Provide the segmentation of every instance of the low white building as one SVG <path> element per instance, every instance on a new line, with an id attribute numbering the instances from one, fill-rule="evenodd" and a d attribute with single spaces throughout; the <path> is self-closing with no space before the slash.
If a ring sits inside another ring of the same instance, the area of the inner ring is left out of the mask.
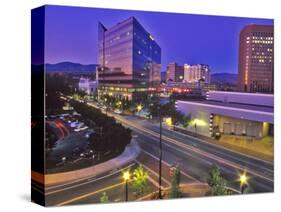
<path id="1" fill-rule="evenodd" d="M 81 77 L 79 81 L 78 86 L 79 91 L 82 91 L 88 94 L 89 95 L 94 95 L 96 93 L 98 86 L 98 81 L 94 80 L 91 80 L 88 78 Z"/>
<path id="2" fill-rule="evenodd" d="M 269 94 L 245 93 L 214 91 L 207 92 L 207 99 L 200 101 L 176 101 L 177 109 L 186 115 L 190 115 L 192 120 L 188 130 L 196 130 L 196 133 L 208 136 L 213 136 L 214 132 L 219 132 L 222 134 L 227 134 L 260 138 L 270 135 L 273 135 L 274 117 L 274 99 L 273 95 Z"/>

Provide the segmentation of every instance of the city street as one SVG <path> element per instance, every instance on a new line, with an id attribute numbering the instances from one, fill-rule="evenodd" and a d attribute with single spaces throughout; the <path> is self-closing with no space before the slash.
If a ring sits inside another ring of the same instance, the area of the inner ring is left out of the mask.
<path id="1" fill-rule="evenodd" d="M 244 194 L 273 193 L 276 189 L 274 178 L 276 127 L 274 113 L 275 100 L 274 91 L 274 19 L 267 18 L 211 16 L 206 15 L 161 13 L 144 11 L 122 10 L 45 5 L 32 10 L 32 54 L 31 67 L 32 99 L 31 129 L 32 134 L 31 197 L 34 202 L 47 206 L 59 206 L 98 203 L 106 203 L 234 195 L 244 197 Z"/>
<path id="2" fill-rule="evenodd" d="M 197 138 L 193 138 L 189 136 L 176 132 L 167 129 L 163 129 L 163 150 L 164 148 L 163 156 L 166 161 L 171 164 L 179 164 L 182 170 L 201 182 L 205 182 L 212 164 L 216 164 L 220 166 L 223 174 L 230 183 L 230 186 L 238 190 L 239 190 L 239 173 L 246 171 L 249 178 L 249 184 L 250 192 L 269 192 L 273 191 L 273 164 L 270 162 L 251 157 L 238 153 L 201 141 Z M 156 157 L 159 155 L 158 145 L 159 139 L 159 127 L 157 128 L 155 124 L 149 124 L 149 122 L 144 120 L 136 122 L 135 117 L 120 116 L 114 114 L 115 118 L 124 124 L 132 128 L 138 136 L 137 140 L 143 149 Z"/>
<path id="3" fill-rule="evenodd" d="M 168 188 L 171 184 L 170 167 L 179 165 L 182 176 L 181 184 L 205 183 L 212 165 L 217 164 L 221 168 L 223 176 L 227 179 L 229 187 L 236 193 L 240 192 L 239 175 L 245 170 L 249 179 L 249 193 L 269 192 L 273 192 L 273 163 L 265 161 L 226 149 L 206 142 L 206 141 L 176 132 L 164 127 L 162 132 L 163 144 L 162 181 L 163 188 Z M 122 170 L 114 170 L 110 172 L 94 178 L 89 178 L 76 182 L 50 187 L 46 191 L 47 202 L 51 205 L 65 205 L 81 203 L 98 203 L 103 192 L 106 192 L 112 202 L 124 201 L 125 196 L 124 183 L 122 179 Z M 114 116 L 119 122 L 133 130 L 133 138 L 140 146 L 142 150 L 141 154 L 136 158 L 135 162 L 129 165 L 132 171 L 138 164 L 142 164 L 145 170 L 149 172 L 149 183 L 152 191 L 156 191 L 158 186 L 159 150 L 159 123 L 152 122 L 138 117 L 119 115 L 107 112 L 108 116 Z M 136 200 L 136 197 L 129 188 L 129 200 Z"/>
<path id="4" fill-rule="evenodd" d="M 81 204 L 92 203 L 99 203 L 102 193 L 105 192 L 109 197 L 110 201 L 115 202 L 125 201 L 125 185 L 122 176 L 123 171 L 128 170 L 134 170 L 140 164 L 140 161 L 136 161 L 119 170 L 115 170 L 101 175 L 96 177 L 89 178 L 63 184 L 57 185 L 52 186 L 45 188 L 46 202 L 50 205 L 65 205 L 81 203 Z M 157 190 L 158 180 L 158 176 L 152 166 L 148 165 L 149 166 L 144 165 L 144 169 L 149 173 L 148 183 L 150 190 L 149 192 L 153 192 Z M 129 200 L 136 200 L 138 197 L 133 194 L 132 188 L 129 182 Z M 170 185 L 168 177 L 163 178 L 163 188 L 167 187 Z M 32 186 L 43 193 L 42 187 L 33 181 Z M 165 167 L 167 171 L 169 167 Z"/>

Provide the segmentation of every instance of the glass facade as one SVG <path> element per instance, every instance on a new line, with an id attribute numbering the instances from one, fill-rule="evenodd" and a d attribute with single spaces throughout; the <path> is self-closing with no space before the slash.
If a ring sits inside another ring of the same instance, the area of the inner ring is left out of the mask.
<path id="1" fill-rule="evenodd" d="M 161 62 L 161 49 L 152 36 L 141 25 L 134 17 L 131 17 L 115 25 L 109 29 L 106 29 L 100 22 L 99 27 L 99 32 L 98 45 L 99 49 L 98 60 L 99 65 L 98 74 L 98 78 L 101 85 L 106 86 L 124 87 L 128 88 L 141 87 L 146 87 L 156 82 L 160 82 Z"/>

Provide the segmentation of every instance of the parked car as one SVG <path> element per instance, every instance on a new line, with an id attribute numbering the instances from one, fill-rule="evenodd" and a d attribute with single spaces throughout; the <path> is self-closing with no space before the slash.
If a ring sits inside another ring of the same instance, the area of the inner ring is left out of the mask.
<path id="1" fill-rule="evenodd" d="M 73 130 L 76 132 L 78 132 L 88 129 L 88 126 L 82 126 L 84 127 L 79 127 Z"/>
<path id="2" fill-rule="evenodd" d="M 115 108 L 114 113 L 118 114 L 122 114 L 122 111 L 118 109 L 116 109 Z"/>

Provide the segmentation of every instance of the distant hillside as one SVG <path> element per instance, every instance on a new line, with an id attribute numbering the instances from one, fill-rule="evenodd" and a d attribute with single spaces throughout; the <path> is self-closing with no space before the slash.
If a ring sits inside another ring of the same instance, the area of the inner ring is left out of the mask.
<path id="1" fill-rule="evenodd" d="M 96 68 L 96 64 L 83 65 L 78 63 L 66 62 L 60 62 L 62 63 L 52 64 L 46 64 L 46 68 L 47 72 L 61 72 L 74 73 L 78 73 L 85 72 L 83 73 L 90 72 L 94 72 L 95 74 Z"/>
<path id="2" fill-rule="evenodd" d="M 211 83 L 214 84 L 237 84 L 238 79 L 238 75 L 237 74 L 227 73 L 216 73 L 211 75 Z"/>

